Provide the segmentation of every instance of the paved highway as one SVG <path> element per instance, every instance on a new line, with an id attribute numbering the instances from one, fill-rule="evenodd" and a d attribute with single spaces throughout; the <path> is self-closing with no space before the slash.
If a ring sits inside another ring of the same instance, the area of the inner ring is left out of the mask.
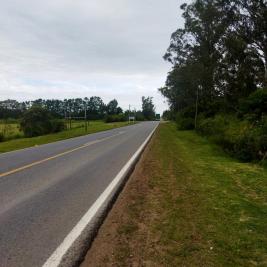
<path id="1" fill-rule="evenodd" d="M 0 154 L 0 267 L 35 267 L 42 266 L 104 190 L 150 134 L 159 122 L 145 122 L 138 124 L 62 141 L 26 149 Z"/>

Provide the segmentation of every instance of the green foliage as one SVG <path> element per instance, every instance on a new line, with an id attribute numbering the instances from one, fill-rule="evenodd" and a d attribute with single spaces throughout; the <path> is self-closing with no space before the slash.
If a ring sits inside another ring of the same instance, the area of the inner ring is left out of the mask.
<path id="1" fill-rule="evenodd" d="M 144 97 L 143 95 L 142 100 L 142 112 L 145 119 L 146 120 L 154 120 L 155 118 L 155 107 L 153 103 L 153 98 L 151 97 Z"/>
<path id="2" fill-rule="evenodd" d="M 247 98 L 241 101 L 240 103 L 240 107 L 239 109 L 241 114 L 252 121 L 255 120 L 261 120 L 264 115 L 267 115 L 267 89 L 259 89 L 253 93 Z"/>
<path id="3" fill-rule="evenodd" d="M 111 100 L 109 103 L 108 103 L 106 107 L 106 111 L 108 115 L 114 115 L 118 114 L 117 115 L 122 113 L 122 110 L 119 106 L 118 108 L 118 103 L 116 99 Z"/>
<path id="4" fill-rule="evenodd" d="M 176 117 L 177 128 L 180 130 L 193 130 L 194 128 L 194 119 L 193 119 L 189 117 L 184 117 L 180 114 L 179 113 Z"/>
<path id="5" fill-rule="evenodd" d="M 213 118 L 209 118 L 200 120 L 197 130 L 200 134 L 207 136 L 213 141 L 223 147 L 223 149 L 232 155 L 243 161 L 247 162 L 255 160 L 262 160 L 265 156 L 267 152 L 267 132 L 265 131 L 263 126 L 254 126 L 248 121 L 242 121 L 237 118 L 233 116 L 218 115 Z"/>
<path id="6" fill-rule="evenodd" d="M 162 118 L 165 120 L 171 120 L 169 121 L 174 120 L 175 120 L 175 112 L 169 110 L 165 110 L 162 115 Z"/>
<path id="7" fill-rule="evenodd" d="M 266 121 L 267 107 L 267 89 L 259 89 L 257 88 L 267 86 L 267 40 L 266 35 L 267 25 L 266 21 L 267 7 L 267 1 L 240 0 L 236 1 L 230 0 L 225 1 L 219 0 L 197 0 L 181 6 L 185 23 L 184 27 L 176 30 L 171 37 L 171 42 L 164 59 L 172 63 L 172 68 L 168 74 L 165 86 L 159 89 L 161 93 L 168 101 L 171 110 L 178 113 L 176 120 L 179 129 L 192 129 L 195 118 L 198 133 L 209 137 L 219 144 L 228 152 L 244 161 L 261 160 L 265 159 L 267 155 L 266 144 L 267 125 Z"/>
<path id="8" fill-rule="evenodd" d="M 105 120 L 106 123 L 117 122 L 122 122 L 127 120 L 126 116 L 123 114 L 118 114 L 116 115 L 106 115 Z"/>
<path id="9" fill-rule="evenodd" d="M 87 116 L 89 120 L 103 119 L 106 113 L 118 114 L 123 112 L 121 108 L 117 106 L 118 102 L 115 99 L 111 101 L 106 106 L 101 97 L 93 96 L 89 98 L 77 98 L 60 100 L 56 99 L 37 99 L 33 101 L 29 101 L 19 102 L 15 100 L 8 100 L 0 101 L 0 119 L 13 118 L 21 118 L 24 112 L 33 106 L 36 105 L 46 109 L 50 112 L 52 116 L 56 118 L 73 117 L 84 117 L 85 113 L 85 107 L 87 110 Z"/>
<path id="10" fill-rule="evenodd" d="M 128 125 L 128 122 L 106 123 L 102 121 L 90 121 L 87 131 L 85 131 L 84 127 L 80 127 L 81 124 L 84 125 L 84 120 L 83 122 L 79 121 L 73 121 L 73 128 L 56 133 L 36 137 L 28 138 L 24 138 L 14 139 L 6 141 L 0 143 L 0 153 L 21 149 L 33 146 L 38 145 L 54 142 L 67 139 L 98 132 L 103 131 L 109 130 L 115 128 L 122 127 Z"/>
<path id="11" fill-rule="evenodd" d="M 51 125 L 51 132 L 49 133 L 56 133 L 64 130 L 65 128 L 64 121 L 59 119 L 53 119 L 50 121 Z"/>
<path id="12" fill-rule="evenodd" d="M 203 135 L 217 137 L 215 136 L 219 133 L 223 134 L 224 130 L 229 126 L 229 118 L 227 118 L 221 115 L 217 115 L 217 116 L 213 118 L 209 118 L 200 120 L 200 121 L 197 128 L 198 132 L 202 134 Z"/>
<path id="13" fill-rule="evenodd" d="M 194 120 L 195 114 L 195 110 L 194 106 L 190 106 L 186 108 L 185 108 L 181 111 L 176 114 L 176 116 L 175 120 L 177 124 L 177 128 L 180 130 L 191 130 L 195 128 L 195 118 Z"/>
<path id="14" fill-rule="evenodd" d="M 49 111 L 39 106 L 33 106 L 33 107 L 26 111 L 23 116 L 20 125 L 21 128 L 24 133 L 25 137 L 32 137 L 37 136 L 44 135 L 49 133 L 58 132 L 64 129 L 64 124 L 62 121 L 56 120 L 54 119 Z"/>
<path id="15" fill-rule="evenodd" d="M 247 1 L 241 0 L 235 1 L 231 0 L 227 1 L 217 0 L 212 1 L 208 0 L 198 0 L 181 6 L 185 23 L 184 27 L 176 30 L 172 35 L 170 45 L 164 57 L 164 59 L 172 63 L 173 67 L 168 74 L 166 81 L 165 86 L 159 89 L 162 95 L 167 99 L 171 109 L 176 112 L 180 112 L 186 108 L 194 105 L 195 107 L 197 102 L 206 116 L 212 116 L 222 111 L 237 111 L 237 107 L 239 100 L 245 98 L 253 92 L 260 86 L 267 85 L 267 41 L 265 32 L 267 28 L 266 19 L 267 5 L 266 1 Z M 220 102 L 220 107 L 216 105 Z"/>
<path id="16" fill-rule="evenodd" d="M 5 138 L 4 134 L 1 132 L 0 133 L 0 142 L 3 142 Z"/>
<path id="17" fill-rule="evenodd" d="M 143 115 L 142 111 L 138 111 L 135 113 L 135 117 L 136 121 L 144 121 L 145 119 L 144 115 Z"/>

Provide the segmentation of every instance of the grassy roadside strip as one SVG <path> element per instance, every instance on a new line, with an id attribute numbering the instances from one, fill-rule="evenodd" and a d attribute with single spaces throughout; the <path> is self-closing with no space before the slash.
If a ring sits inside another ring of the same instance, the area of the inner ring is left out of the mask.
<path id="1" fill-rule="evenodd" d="M 101 228 L 98 235 L 81 267 L 98 266 L 214 266 L 267 266 L 267 170 L 257 165 L 241 163 L 222 152 L 219 147 L 210 143 L 205 139 L 190 131 L 177 131 L 174 124 L 169 123 L 161 125 L 133 174 Z"/>
<path id="2" fill-rule="evenodd" d="M 16 150 L 43 144 L 54 142 L 71 138 L 89 134 L 98 132 L 112 129 L 129 125 L 128 122 L 105 123 L 101 121 L 93 121 L 88 125 L 88 129 L 86 133 L 84 127 L 69 129 L 71 130 L 66 130 L 58 133 L 45 135 L 43 136 L 36 137 L 30 138 L 20 138 L 7 141 L 3 142 L 0 143 L 0 153 Z"/>

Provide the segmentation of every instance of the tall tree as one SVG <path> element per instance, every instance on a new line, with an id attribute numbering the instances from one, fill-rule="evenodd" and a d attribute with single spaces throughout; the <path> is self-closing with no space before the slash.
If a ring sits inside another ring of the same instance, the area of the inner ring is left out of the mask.
<path id="1" fill-rule="evenodd" d="M 155 119 L 155 107 L 153 103 L 153 98 L 151 97 L 144 97 L 143 95 L 142 100 L 142 111 L 143 115 L 146 120 L 151 120 Z"/>
<path id="2" fill-rule="evenodd" d="M 204 105 L 215 99 L 219 94 L 217 84 L 217 68 L 222 56 L 221 49 L 221 42 L 223 34 L 229 26 L 229 21 L 225 14 L 225 6 L 221 0 L 212 1 L 210 0 L 198 0 L 189 5 L 185 4 L 180 7 L 184 11 L 183 16 L 185 20 L 185 25 L 184 29 L 179 29 L 171 35 L 171 43 L 164 58 L 173 64 L 173 68 L 167 77 L 166 87 L 173 91 L 172 85 L 176 90 L 182 99 L 177 102 L 183 102 L 180 107 L 191 105 L 198 96 L 200 100 Z M 228 17 L 232 10 L 228 9 Z M 160 90 L 164 94 L 164 90 Z"/>
<path id="3" fill-rule="evenodd" d="M 244 30 L 243 37 L 250 46 L 262 61 L 264 68 L 264 75 L 263 84 L 267 87 L 267 0 L 239 0 L 237 1 L 242 11 L 242 25 Z"/>
<path id="4" fill-rule="evenodd" d="M 107 114 L 111 115 L 118 114 L 118 101 L 115 99 L 111 100 L 106 106 L 106 108 Z"/>
<path id="5" fill-rule="evenodd" d="M 103 116 L 105 112 L 105 105 L 103 101 L 100 97 L 94 96 L 92 98 L 91 96 L 88 102 L 88 108 L 89 114 L 93 115 L 95 119 L 98 118 L 98 119 L 103 118 Z"/>
<path id="6" fill-rule="evenodd" d="M 173 66 L 167 77 L 165 87 L 159 89 L 162 94 L 167 98 L 172 111 L 179 111 L 187 107 L 200 105 L 202 109 L 208 111 L 216 103 L 224 103 L 224 108 L 229 109 L 234 109 L 240 98 L 246 97 L 252 92 L 256 90 L 258 86 L 262 85 L 264 80 L 264 63 L 266 72 L 266 61 L 265 57 L 266 45 L 266 1 L 224 0 L 195 0 L 190 5 L 184 4 L 181 7 L 185 21 L 184 28 L 179 29 L 172 34 L 171 39 L 171 43 L 164 57 L 164 59 L 172 63 Z M 263 24 L 261 28 L 261 21 Z"/>

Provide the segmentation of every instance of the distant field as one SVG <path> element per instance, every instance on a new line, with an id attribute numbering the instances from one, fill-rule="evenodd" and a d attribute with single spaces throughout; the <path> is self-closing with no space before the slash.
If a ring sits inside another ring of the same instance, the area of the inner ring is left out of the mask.
<path id="1" fill-rule="evenodd" d="M 0 120 L 0 133 L 3 133 L 4 137 L 6 141 L 8 140 L 20 138 L 24 137 L 24 135 L 22 131 L 20 129 L 19 121 L 17 120 L 10 120 L 4 121 L 6 120 Z M 84 127 L 84 121 L 72 121 L 71 125 L 72 129 L 75 128 L 80 128 Z M 66 123 L 66 127 L 69 131 L 70 128 L 69 123 Z M 93 123 L 94 125 L 98 122 L 96 121 L 94 121 L 90 123 Z"/>
<path id="2" fill-rule="evenodd" d="M 67 139 L 101 131 L 107 130 L 124 126 L 128 125 L 128 122 L 106 123 L 102 121 L 90 121 L 88 125 L 87 131 L 85 131 L 84 125 L 84 121 L 72 121 L 72 128 L 62 131 L 62 132 L 41 136 L 29 138 L 24 138 L 23 133 L 19 129 L 19 123 L 17 122 L 8 123 L 4 124 L 3 121 L 0 121 L 0 133 L 8 128 L 9 130 L 4 132 L 6 140 L 8 141 L 0 142 L 0 153 L 29 147 Z"/>
<path id="3" fill-rule="evenodd" d="M 0 133 L 2 133 L 3 134 L 5 139 L 8 140 L 23 137 L 23 132 L 20 131 L 20 129 L 18 121 L 14 120 L 9 121 L 11 120 L 3 121 L 5 120 L 0 120 Z"/>

